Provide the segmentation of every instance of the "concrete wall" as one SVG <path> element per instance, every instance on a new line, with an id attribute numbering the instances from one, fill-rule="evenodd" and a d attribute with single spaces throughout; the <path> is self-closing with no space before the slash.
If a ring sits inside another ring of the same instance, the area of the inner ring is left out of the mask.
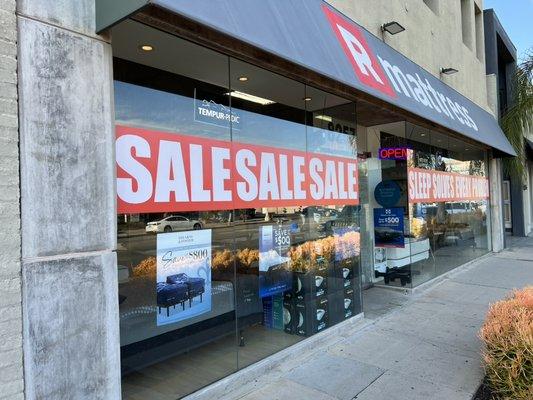
<path id="1" fill-rule="evenodd" d="M 107 40 L 94 34 L 94 0 L 18 0 L 17 4 L 19 45 L 19 113 L 20 117 L 23 325 L 25 387 L 27 399 L 120 399 L 120 372 L 116 253 L 116 227 L 114 145 L 111 47 Z"/>
<path id="2" fill-rule="evenodd" d="M 500 159 L 490 159 L 489 164 L 490 216 L 491 237 L 492 251 L 499 252 L 505 248 L 505 229 L 503 213 L 502 170 L 502 164 Z M 498 100 L 497 85 L 497 77 L 494 73 L 486 76 L 486 83 L 488 103 L 492 114 L 497 115 Z"/>
<path id="3" fill-rule="evenodd" d="M 22 317 L 20 255 L 21 249 L 20 225 L 19 188 L 18 107 L 17 102 L 17 34 L 15 8 L 15 0 L 0 1 L 0 222 L 2 226 L 0 233 L 0 333 L 1 338 L 0 345 L 0 399 L 24 399 L 22 340 Z"/>
<path id="4" fill-rule="evenodd" d="M 328 2 L 367 29 L 373 34 L 381 38 L 382 34 L 380 28 L 381 24 L 392 21 L 397 21 L 405 27 L 405 31 L 393 36 L 384 33 L 385 42 L 451 86 L 483 108 L 489 111 L 485 81 L 485 65 L 483 57 L 478 60 L 475 39 L 484 35 L 476 34 L 476 24 L 474 14 L 474 3 L 482 11 L 482 0 L 463 0 L 470 19 L 469 28 L 468 45 L 463 42 L 461 15 L 462 0 L 444 0 L 427 2 L 437 11 L 435 12 L 421 0 L 404 0 L 400 1 L 380 0 L 328 0 Z M 440 67 L 454 67 L 460 72 L 449 76 L 440 76 Z M 482 20 L 478 20 L 478 27 L 482 28 L 483 24 Z"/>

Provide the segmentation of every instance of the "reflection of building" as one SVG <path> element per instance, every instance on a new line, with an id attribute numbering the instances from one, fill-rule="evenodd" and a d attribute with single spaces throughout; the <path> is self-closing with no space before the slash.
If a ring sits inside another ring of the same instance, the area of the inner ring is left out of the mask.
<path id="1" fill-rule="evenodd" d="M 87 0 L 66 0 L 59 2 L 17 2 L 1 2 L 3 72 L 0 78 L 7 99 L 1 106 L 3 140 L 0 174 L 6 174 L 0 203 L 7 228 L 0 237 L 3 267 L 0 284 L 9 293 L 0 300 L 0 316 L 9 315 L 3 347 L 13 355 L 5 369 L 13 378 L 6 396 L 34 398 L 137 398 L 174 398 L 193 392 L 268 356 L 372 308 L 370 291 L 395 286 L 409 290 L 494 249 L 499 250 L 502 232 L 499 226 L 498 157 L 513 152 L 488 110 L 480 1 L 402 0 L 329 1 L 355 23 L 319 0 L 218 0 L 207 3 L 193 0 L 143 2 L 114 0 Z M 192 232 L 175 246 L 189 257 L 205 257 L 186 243 L 202 229 L 211 229 L 211 266 L 206 262 L 202 276 L 158 275 L 157 243 L 163 235 Z M 161 315 L 175 315 L 210 300 L 210 310 L 173 323 L 157 326 L 159 286 Z M 379 160 L 379 148 L 410 149 L 411 158 Z M 264 240 L 277 255 L 260 271 L 260 243 Z M 396 20 L 407 30 L 394 36 L 380 29 L 383 23 Z M 156 224 L 169 217 L 174 223 L 145 232 L 148 221 Z M 385 244 L 397 247 L 376 247 L 375 227 Z M 383 212 L 382 222 L 374 223 L 375 208 Z M 384 180 L 387 184 L 381 196 L 375 190 Z M 353 49 L 365 49 L 368 59 Z"/>
<path id="2" fill-rule="evenodd" d="M 512 84 L 514 73 L 517 63 L 517 54 L 516 49 L 499 20 L 494 10 L 490 9 L 484 11 L 486 62 L 486 68 L 489 79 L 489 97 L 492 101 L 496 114 L 499 119 L 512 104 Z M 516 236 L 528 235 L 533 229 L 532 192 L 533 172 L 533 137 L 531 133 L 524 132 L 524 143 L 527 158 L 526 175 L 523 180 L 519 177 L 507 175 L 503 177 L 503 217 L 506 230 Z"/>

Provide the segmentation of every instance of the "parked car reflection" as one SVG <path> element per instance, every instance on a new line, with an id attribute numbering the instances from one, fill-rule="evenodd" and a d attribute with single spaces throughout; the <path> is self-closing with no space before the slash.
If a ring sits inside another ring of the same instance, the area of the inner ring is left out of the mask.
<path id="1" fill-rule="evenodd" d="M 203 226 L 200 220 L 190 219 L 183 216 L 174 215 L 165 218 L 158 221 L 148 222 L 145 229 L 147 233 L 158 233 L 167 232 L 188 230 L 195 229 L 202 229 Z"/>

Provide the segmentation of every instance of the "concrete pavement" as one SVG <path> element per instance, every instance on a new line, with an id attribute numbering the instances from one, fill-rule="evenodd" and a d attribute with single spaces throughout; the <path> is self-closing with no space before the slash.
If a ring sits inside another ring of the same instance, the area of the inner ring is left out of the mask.
<path id="1" fill-rule="evenodd" d="M 392 311 L 384 314 L 373 310 L 371 319 L 365 318 L 361 324 L 353 326 L 348 334 L 318 342 L 317 347 L 290 358 L 252 381 L 241 385 L 236 389 L 229 386 L 223 400 L 321 399 L 326 400 L 414 400 L 419 399 L 470 400 L 484 377 L 480 354 L 481 344 L 477 336 L 489 304 L 504 297 L 511 289 L 533 284 L 533 238 L 514 240 L 511 248 L 500 253 L 491 255 L 453 272 L 440 282 L 419 293 L 408 295 L 395 294 L 398 299 L 393 301 Z"/>

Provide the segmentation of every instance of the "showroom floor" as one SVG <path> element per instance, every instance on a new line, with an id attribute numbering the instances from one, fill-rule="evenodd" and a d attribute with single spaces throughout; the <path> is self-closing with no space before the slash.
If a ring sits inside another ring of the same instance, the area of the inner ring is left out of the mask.
<path id="1" fill-rule="evenodd" d="M 235 371 L 238 363 L 241 368 L 245 367 L 301 340 L 301 336 L 289 335 L 281 331 L 266 329 L 260 325 L 245 329 L 245 347 L 235 347 L 235 337 L 230 335 L 193 350 L 165 360 L 130 374 L 122 379 L 123 400 L 175 400 L 199 388 L 224 377 Z"/>

